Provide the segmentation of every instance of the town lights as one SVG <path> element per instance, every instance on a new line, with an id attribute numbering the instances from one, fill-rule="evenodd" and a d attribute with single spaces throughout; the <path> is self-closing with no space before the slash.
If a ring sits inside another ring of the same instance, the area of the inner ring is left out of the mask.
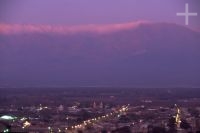
<path id="1" fill-rule="evenodd" d="M 119 113 L 124 112 L 128 110 L 128 106 L 130 105 L 126 106 L 122 106 L 118 111 L 112 113 L 112 112 L 98 117 L 96 118 L 97 117 L 83 121 L 82 124 L 71 126 L 71 129 L 74 129 L 81 128 L 89 124 L 89 123 L 93 124 L 98 120 L 104 119 L 105 118 L 109 118 L 111 116 L 116 114 L 118 118 L 119 117 L 121 116 L 117 113 Z M 65 128 L 65 130 L 68 130 L 68 128 Z"/>
<path id="2" fill-rule="evenodd" d="M 26 121 L 23 123 L 23 128 L 22 126 L 23 129 L 30 126 L 32 124 L 30 122 Z"/>
<path id="3" fill-rule="evenodd" d="M 8 133 L 9 131 L 9 129 L 5 129 L 4 131 L 3 129 L 3 133 Z"/>

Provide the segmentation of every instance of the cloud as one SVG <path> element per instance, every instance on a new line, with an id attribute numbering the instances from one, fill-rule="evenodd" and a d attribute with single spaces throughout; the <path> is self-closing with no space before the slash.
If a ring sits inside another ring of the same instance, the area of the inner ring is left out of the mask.
<path id="1" fill-rule="evenodd" d="M 98 85 L 121 86 L 125 85 L 132 86 L 153 87 L 162 86 L 160 87 L 177 86 L 191 86 L 200 86 L 200 65 L 199 61 L 200 55 L 200 34 L 183 26 L 175 24 L 159 23 L 133 22 L 121 24 L 72 26 L 31 25 L 4 24 L 0 24 L 0 77 L 0 84 L 4 86 L 22 86 L 26 85 L 31 87 L 36 86 L 75 86 Z M 35 33 L 33 34 L 17 34 L 19 33 Z M 80 34 L 71 34 L 79 32 L 84 32 Z M 97 32 L 102 34 L 92 34 Z M 55 34 L 48 34 L 50 33 L 57 33 Z"/>
<path id="2" fill-rule="evenodd" d="M 133 22 L 117 24 L 103 24 L 99 25 L 95 24 L 81 25 L 70 26 L 66 25 L 43 25 L 25 24 L 10 24 L 0 23 L 0 34 L 8 34 L 25 33 L 55 33 L 68 34 L 82 32 L 89 32 L 104 33 L 108 33 L 126 29 L 134 28 L 139 26 L 141 24 L 146 23 L 150 23 L 146 21 L 136 21 L 138 22 Z"/>

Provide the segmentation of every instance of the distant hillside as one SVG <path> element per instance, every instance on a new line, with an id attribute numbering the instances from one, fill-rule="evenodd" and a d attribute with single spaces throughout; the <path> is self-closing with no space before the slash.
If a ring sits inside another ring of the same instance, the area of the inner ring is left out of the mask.
<path id="1" fill-rule="evenodd" d="M 115 26 L 116 30 L 97 32 L 94 30 L 83 30 L 80 32 L 71 32 L 67 34 L 60 33 L 61 30 L 54 32 L 48 32 L 52 29 L 47 30 L 40 28 L 32 32 L 27 29 L 21 32 L 17 32 L 14 28 L 15 34 L 10 31 L 7 34 L 1 26 L 0 29 L 0 86 L 40 86 L 44 87 L 53 86 L 61 87 L 66 86 L 122 86 L 145 87 L 200 87 L 200 33 L 191 30 L 175 24 L 159 23 L 142 23 L 135 26 L 121 28 L 123 25 Z"/>

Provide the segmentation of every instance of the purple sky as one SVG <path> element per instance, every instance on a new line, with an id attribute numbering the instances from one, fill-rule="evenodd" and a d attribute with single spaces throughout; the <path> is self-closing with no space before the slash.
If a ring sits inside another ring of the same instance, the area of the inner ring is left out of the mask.
<path id="1" fill-rule="evenodd" d="M 154 87 L 200 87 L 200 65 L 199 61 L 200 55 L 200 33 L 190 29 L 191 28 L 200 31 L 200 0 L 22 0 L 18 1 L 0 0 L 0 87 L 14 87 L 18 86 L 22 87 L 47 87 L 84 86 L 111 86 Z M 185 18 L 181 16 L 176 16 L 176 13 L 185 12 L 185 3 L 189 3 L 189 12 L 194 12 L 198 13 L 198 17 L 189 17 L 189 30 L 185 25 Z M 170 22 L 168 23 L 157 23 L 159 22 Z"/>
<path id="2" fill-rule="evenodd" d="M 178 12 L 183 12 L 185 7 L 185 3 L 189 3 L 189 11 L 193 12 L 197 12 L 200 14 L 200 10 L 199 11 L 200 4 L 200 0 L 109 0 L 111 1 L 105 0 L 58 0 L 60 1 L 54 0 L 23 0 L 17 1 L 15 0 L 11 1 L 5 0 L 1 0 L 0 5 L 0 23 L 36 24 L 66 24 L 70 25 L 83 24 L 88 24 L 117 23 L 133 21 L 140 20 L 144 20 L 158 22 L 172 22 L 184 25 L 184 17 L 177 17 L 176 14 Z M 197 16 L 199 17 L 190 17 L 189 26 L 196 28 L 200 28 L 200 15 Z"/>

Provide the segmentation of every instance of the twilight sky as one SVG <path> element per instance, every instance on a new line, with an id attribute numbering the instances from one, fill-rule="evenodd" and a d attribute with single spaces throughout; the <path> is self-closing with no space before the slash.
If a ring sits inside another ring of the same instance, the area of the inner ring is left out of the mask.
<path id="1" fill-rule="evenodd" d="M 0 23 L 29 24 L 66 24 L 70 25 L 91 24 L 103 24 L 128 22 L 132 21 L 143 20 L 157 22 L 172 22 L 180 24 L 184 24 L 184 17 L 177 17 L 176 14 L 178 12 L 185 12 L 185 3 L 189 3 L 189 12 L 197 12 L 200 14 L 200 0 L 108 0 L 71 0 L 35 0 L 21 0 L 19 1 L 15 0 L 11 1 L 5 0 L 0 0 Z M 197 17 L 190 17 L 189 25 L 195 28 L 200 28 L 200 15 Z"/>
<path id="2" fill-rule="evenodd" d="M 0 0 L 0 87 L 56 87 L 79 86 L 108 86 L 153 87 L 200 87 L 200 31 L 200 0 L 19 0 Z M 198 17 L 189 17 L 189 25 L 185 27 L 185 17 L 176 16 L 176 13 L 185 12 L 185 3 L 189 3 L 189 12 L 194 12 L 198 13 Z"/>

